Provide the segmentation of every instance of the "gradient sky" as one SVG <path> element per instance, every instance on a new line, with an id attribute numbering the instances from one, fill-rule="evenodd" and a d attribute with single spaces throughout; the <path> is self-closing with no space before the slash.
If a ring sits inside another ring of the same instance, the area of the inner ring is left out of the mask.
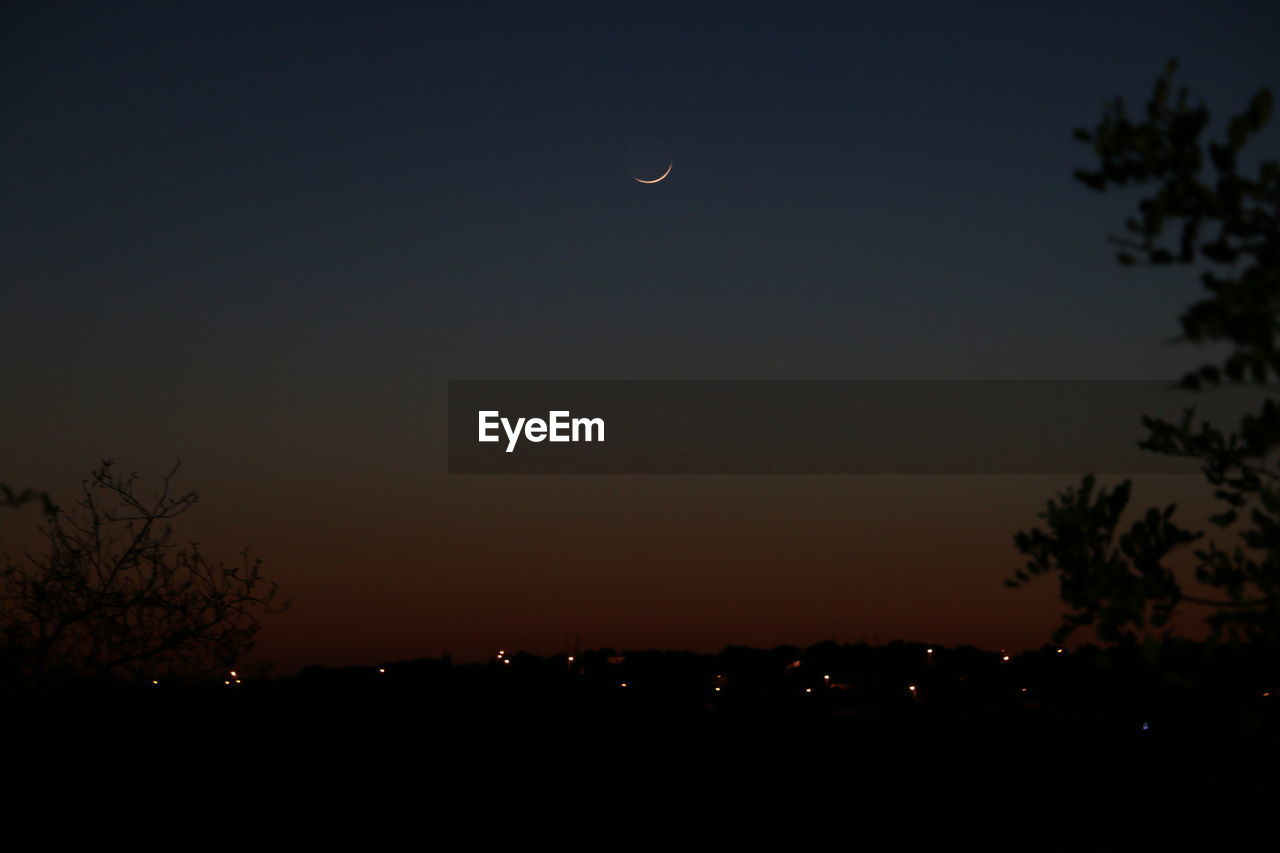
<path id="1" fill-rule="evenodd" d="M 189 532 L 228 556 L 247 543 L 297 603 L 262 633 L 259 655 L 288 667 L 452 653 L 471 660 L 501 647 L 553 653 L 577 634 L 587 646 L 698 648 L 892 637 L 1015 648 L 1040 644 L 1057 622 L 1053 586 L 1013 592 L 999 584 L 1019 562 L 1010 540 L 1064 481 L 1059 477 L 450 477 L 445 474 L 444 382 L 464 378 L 1167 378 L 1201 362 L 1205 353 L 1165 345 L 1198 285 L 1190 272 L 1120 270 L 1107 245 L 1135 197 L 1089 193 L 1069 177 L 1091 160 L 1069 131 L 1097 120 L 1102 101 L 1119 93 L 1141 104 L 1168 56 L 1181 59 L 1180 79 L 1212 107 L 1216 127 L 1261 85 L 1278 86 L 1275 3 L 829 4 L 490 4 L 222 3 L 216 4 L 15 2 L 0 7 L 0 329 L 4 342 L 0 480 L 66 495 L 102 456 L 153 477 L 181 458 L 184 484 L 202 493 Z M 644 187 L 626 175 L 626 147 L 641 136 L 665 139 L 676 161 L 670 179 Z M 1138 498 L 1195 493 L 1196 480 L 1166 477 L 1139 484 Z M 1257 147 L 1274 155 L 1280 135 L 1272 126 Z M 4 518 L 8 537 L 27 518 Z"/>

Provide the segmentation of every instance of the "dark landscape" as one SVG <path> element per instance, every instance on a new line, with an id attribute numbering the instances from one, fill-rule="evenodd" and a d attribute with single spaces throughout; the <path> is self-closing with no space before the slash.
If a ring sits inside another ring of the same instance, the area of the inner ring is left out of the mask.
<path id="1" fill-rule="evenodd" d="M 1157 671 L 1135 649 L 1054 648 L 1018 655 L 900 643 L 879 647 L 823 643 L 804 650 L 729 648 L 720 653 L 586 651 L 574 659 L 513 654 L 482 665 L 451 666 L 441 658 L 389 663 L 380 667 L 308 668 L 291 678 L 229 680 L 231 684 L 121 686 L 109 691 L 64 687 L 41 698 L 4 693 L 4 745 L 6 833 L 30 833 L 32 850 L 139 837 L 175 850 L 204 844 L 278 842 L 308 846 L 340 838 L 395 840 L 483 849 L 566 844 L 582 849 L 718 849 L 731 847 L 904 849 L 961 838 L 989 849 L 1144 850 L 1166 841 L 1176 848 L 1242 849 L 1274 837 L 1275 769 L 1279 757 L 1280 669 L 1256 653 L 1177 644 Z"/>
<path id="2" fill-rule="evenodd" d="M 834 3 L 467 3 L 8 0 L 0 10 L 0 853 L 139 850 L 470 851 L 1058 851 L 1068 853 L 1280 851 L 1280 122 L 1275 122 L 1280 7 L 1274 0 Z"/>

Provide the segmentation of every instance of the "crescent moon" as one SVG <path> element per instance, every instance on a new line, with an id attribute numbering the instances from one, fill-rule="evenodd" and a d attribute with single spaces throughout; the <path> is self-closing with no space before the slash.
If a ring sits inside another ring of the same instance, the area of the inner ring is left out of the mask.
<path id="1" fill-rule="evenodd" d="M 643 184 L 656 184 L 664 179 L 671 173 L 673 166 L 673 161 L 670 161 L 668 166 L 663 174 L 655 179 L 647 180 L 633 176 L 633 179 Z"/>

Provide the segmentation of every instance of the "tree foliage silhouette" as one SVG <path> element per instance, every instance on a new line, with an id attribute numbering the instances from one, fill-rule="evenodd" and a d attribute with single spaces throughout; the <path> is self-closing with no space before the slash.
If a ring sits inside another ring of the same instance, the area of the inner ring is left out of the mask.
<path id="1" fill-rule="evenodd" d="M 1274 452 L 1280 447 L 1280 408 L 1272 397 L 1280 366 L 1280 164 L 1272 158 L 1259 163 L 1255 178 L 1240 172 L 1240 153 L 1270 118 L 1273 95 L 1265 88 L 1256 92 L 1245 110 L 1228 121 L 1222 141 L 1201 142 L 1210 114 L 1203 105 L 1190 107 L 1185 87 L 1174 94 L 1175 61 L 1169 62 L 1140 118 L 1131 117 L 1120 97 L 1107 104 L 1097 128 L 1074 133 L 1100 157 L 1097 170 L 1078 169 L 1074 177 L 1095 191 L 1135 184 L 1154 188 L 1125 223 L 1126 237 L 1113 237 L 1122 265 L 1204 265 L 1199 278 L 1208 294 L 1182 312 L 1180 341 L 1227 345 L 1226 357 L 1183 376 L 1182 387 L 1203 391 L 1216 386 L 1249 384 L 1266 392 L 1261 406 L 1227 432 L 1197 418 L 1194 406 L 1176 423 L 1144 417 L 1147 436 L 1140 446 L 1153 452 L 1196 460 L 1223 509 L 1208 521 L 1237 540 L 1228 548 L 1211 541 L 1195 550 L 1194 580 L 1210 594 L 1193 594 L 1168 564 L 1173 551 L 1208 537 L 1174 523 L 1175 505 L 1149 509 L 1122 533 L 1120 521 L 1130 500 L 1130 481 L 1108 489 L 1088 475 L 1078 487 L 1065 489 L 1040 515 L 1046 526 L 1015 535 L 1015 545 L 1029 560 L 1007 583 L 1018 588 L 1038 575 L 1058 573 L 1062 599 L 1069 609 L 1056 636 L 1061 639 L 1078 626 L 1093 625 L 1102 639 L 1118 640 L 1153 627 L 1167 633 L 1171 617 L 1181 603 L 1208 605 L 1212 639 L 1280 640 L 1280 469 Z"/>
<path id="2" fill-rule="evenodd" d="M 158 494 L 149 499 L 138 496 L 137 475 L 120 476 L 106 460 L 82 484 L 82 495 L 69 512 L 55 506 L 41 530 L 47 546 L 18 560 L 6 556 L 0 567 L 0 625 L 4 630 L 5 657 L 23 678 L 37 685 L 61 678 L 161 679 L 206 677 L 236 663 L 252 646 L 262 614 L 282 611 L 289 603 L 279 602 L 277 586 L 263 578 L 260 560 L 250 560 L 247 551 L 234 563 L 210 561 L 195 543 L 176 545 L 171 522 L 197 502 L 196 492 L 173 494 L 171 487 L 177 465 L 164 477 Z"/>

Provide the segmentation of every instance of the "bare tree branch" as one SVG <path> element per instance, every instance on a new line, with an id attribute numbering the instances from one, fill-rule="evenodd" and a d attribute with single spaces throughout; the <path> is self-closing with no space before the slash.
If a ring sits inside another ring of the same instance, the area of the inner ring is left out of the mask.
<path id="1" fill-rule="evenodd" d="M 164 679 L 207 677 L 236 664 L 252 647 L 261 615 L 283 611 L 290 602 L 279 601 L 277 585 L 263 577 L 261 562 L 243 551 L 238 562 L 228 564 L 207 559 L 196 542 L 178 545 L 170 522 L 197 502 L 196 492 L 173 493 L 177 464 L 162 478 L 159 492 L 149 500 L 138 495 L 136 474 L 119 477 L 107 459 L 81 485 L 81 495 L 71 511 L 55 511 L 43 529 L 47 549 L 16 562 L 6 558 L 0 566 L 0 623 L 3 627 L 7 657 L 24 678 L 38 685 L 55 678 Z"/>

